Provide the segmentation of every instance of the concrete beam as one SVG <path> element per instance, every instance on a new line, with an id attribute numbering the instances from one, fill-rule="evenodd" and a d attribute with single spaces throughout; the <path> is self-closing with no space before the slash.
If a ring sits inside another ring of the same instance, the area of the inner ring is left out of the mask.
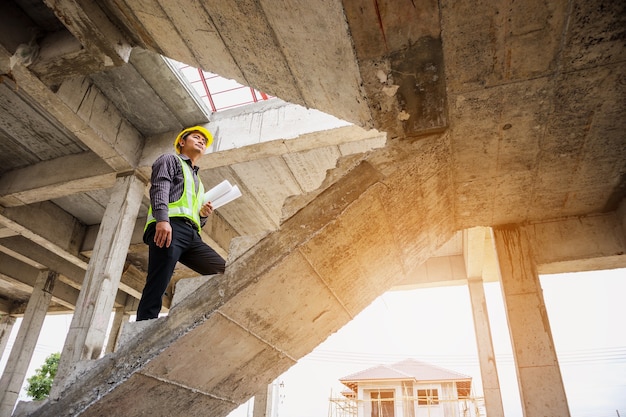
<path id="1" fill-rule="evenodd" d="M 623 212 L 619 209 L 614 212 L 561 219 L 523 226 L 530 237 L 539 274 L 549 274 L 620 268 L 626 267 L 626 235 L 623 228 Z M 463 256 L 456 254 L 431 257 L 412 274 L 393 289 L 400 289 L 446 285 L 465 285 L 467 279 L 473 276 L 482 276 L 483 282 L 495 282 L 501 280 L 491 232 L 484 234 L 483 243 L 479 238 L 471 239 L 464 237 Z M 475 251 L 482 250 L 483 260 L 482 264 L 466 259 L 470 250 Z M 467 274 L 466 270 L 475 271 Z M 468 233 L 463 231 L 464 236 Z"/>
<path id="2" fill-rule="evenodd" d="M 13 257 L 17 254 L 22 262 L 26 263 L 38 269 L 43 269 L 47 268 L 59 272 L 61 275 L 59 279 L 73 287 L 79 289 L 82 284 L 87 263 L 82 260 L 79 265 L 69 261 L 56 252 L 35 244 L 23 236 L 16 236 L 3 239 L 0 243 L 3 248 L 2 252 L 10 251 L 8 254 Z"/>
<path id="3" fill-rule="evenodd" d="M 141 47 L 155 51 L 159 54 L 173 58 L 180 62 L 184 62 L 195 67 L 200 67 L 187 46 L 178 37 L 167 35 L 183 29 L 187 22 L 175 26 L 167 17 L 165 10 L 168 6 L 157 1 L 148 1 L 141 4 L 133 2 L 120 2 L 111 10 L 122 25 L 126 27 L 127 33 L 132 33 L 133 39 Z M 203 30 L 199 30 L 193 23 L 202 16 L 196 11 L 204 9 L 195 5 L 194 12 L 189 13 L 188 18 L 195 30 L 188 32 L 191 28 L 183 30 L 188 34 L 188 38 L 192 38 L 196 35 L 200 36 L 200 42 L 212 37 L 214 31 L 211 22 L 204 18 L 200 26 Z M 145 25 L 156 25 L 162 29 L 156 32 L 151 32 L 143 30 L 134 30 Z M 215 50 L 214 60 L 228 59 L 222 53 L 224 48 Z M 189 7 L 189 1 L 180 2 L 180 6 Z M 206 45 L 201 43 L 205 49 L 208 45 L 215 46 L 214 42 Z M 180 13 L 182 9 L 175 8 Z"/>
<path id="4" fill-rule="evenodd" d="M 96 1 L 90 0 L 86 1 L 64 0 L 44 0 L 50 8 L 80 42 L 92 55 L 100 60 L 106 66 L 121 65 L 127 62 L 130 56 L 131 48 L 129 40 L 105 14 Z"/>
<path id="5" fill-rule="evenodd" d="M 46 269 L 45 265 L 42 264 L 8 247 L 7 244 L 10 245 L 10 240 L 6 238 L 0 240 L 0 252 L 9 256 L 20 262 L 39 270 Z M 23 237 L 18 237 L 18 239 L 23 239 Z"/>
<path id="6" fill-rule="evenodd" d="M 81 126 L 78 131 L 72 131 L 76 136 L 117 172 L 131 171 L 135 169 L 144 144 L 140 134 L 88 78 L 75 77 L 62 83 L 55 95 L 68 111 L 66 124 L 78 122 Z M 84 130 L 93 132 L 96 136 L 86 136 L 81 134 Z"/>
<path id="7" fill-rule="evenodd" d="M 28 67 L 43 83 L 52 88 L 54 88 L 60 84 L 67 78 L 78 76 L 86 76 L 106 69 L 104 62 L 89 51 L 68 31 L 64 29 L 51 33 L 47 34 L 38 42 L 39 50 L 38 58 Z"/>
<path id="8" fill-rule="evenodd" d="M 210 111 L 188 81 L 173 64 L 166 58 L 153 52 L 138 48 L 134 48 L 129 61 L 143 79 L 154 91 L 158 91 L 159 97 L 181 124 L 181 128 L 208 122 L 208 115 Z M 192 39 L 197 40 L 203 34 L 196 31 Z M 214 52 L 206 48 L 209 53 Z"/>
<path id="9" fill-rule="evenodd" d="M 181 110 L 169 107 L 163 98 L 170 96 L 170 103 L 183 94 L 189 94 L 172 74 L 171 70 L 158 54 L 145 52 L 141 57 L 133 60 L 134 62 L 142 60 L 144 56 L 157 57 L 145 63 L 145 67 L 151 65 L 152 78 L 162 78 L 163 85 L 152 85 L 148 83 L 133 64 L 129 64 L 90 75 L 89 78 L 103 95 L 112 101 L 123 115 L 127 122 L 144 135 L 152 135 L 171 129 L 181 130 L 183 126 L 175 115 Z M 207 115 L 193 107 L 187 118 L 193 120 L 191 125 L 207 122 Z M 181 98 L 181 107 L 191 100 Z"/>
<path id="10" fill-rule="evenodd" d="M 533 224 L 525 227 L 530 237 L 536 257 L 536 261 L 540 273 L 545 274 L 619 268 L 626 267 L 626 239 L 619 211 L 609 213 L 564 219 Z"/>
<path id="11" fill-rule="evenodd" d="M 306 107 L 320 109 L 341 119 L 369 128 L 373 127 L 370 103 L 365 94 L 362 76 L 359 71 L 360 62 L 355 51 L 354 33 L 358 27 L 351 27 L 343 1 L 325 2 L 321 8 L 319 3 L 302 0 L 286 0 L 281 7 L 276 7 L 272 1 L 262 0 L 260 4 L 260 15 L 258 20 L 251 21 L 250 31 L 236 36 L 246 37 L 254 36 L 254 32 L 260 29 L 263 33 L 268 32 L 277 44 L 280 62 L 284 60 L 294 84 L 303 101 L 271 91 L 274 83 L 281 78 L 278 72 L 275 76 L 271 70 L 264 74 L 258 72 L 244 74 L 256 86 L 272 86 L 268 92 L 291 102 L 304 104 Z M 235 54 L 236 59 L 250 59 L 242 48 L 246 43 L 236 42 L 238 46 L 228 44 Z M 296 10 L 299 30 L 294 30 L 293 17 Z M 231 31 L 238 30 L 234 20 L 227 29 Z M 324 35 L 319 37 L 310 35 L 317 32 L 322 28 Z M 254 69 L 259 63 L 250 64 L 250 70 Z M 265 43 L 265 39 L 259 37 L 258 41 Z M 220 34 L 224 29 L 220 26 Z"/>
<path id="12" fill-rule="evenodd" d="M 32 293 L 34 287 L 40 270 L 20 262 L 9 256 L 0 253 L 0 273 L 5 281 L 6 281 L 13 287 L 27 294 Z M 65 307 L 71 312 L 75 307 L 79 292 L 74 288 L 58 280 L 56 283 L 52 292 L 52 301 Z"/>
<path id="13" fill-rule="evenodd" d="M 12 2 L 3 2 L 0 6 L 0 42 L 10 53 L 14 53 L 19 45 L 37 45 L 38 53 L 35 60 L 29 66 L 30 70 L 38 76 L 46 85 L 51 86 L 58 83 L 66 78 L 79 75 L 86 75 L 100 71 L 105 67 L 104 63 L 82 46 L 80 42 L 68 31 L 64 28 L 55 32 L 45 33 L 36 30 L 37 24 Z"/>
<path id="14" fill-rule="evenodd" d="M 109 165 L 105 164 L 101 158 L 93 153 L 87 152 L 82 154 L 75 154 L 46 161 L 8 172 L 0 178 L 0 204 L 6 207 L 14 207 L 53 199 L 76 193 L 112 187 L 115 181 L 115 173 Z"/>
<path id="15" fill-rule="evenodd" d="M 63 288 L 59 290 L 55 289 L 51 301 L 52 303 L 59 304 L 49 306 L 49 312 L 53 309 L 57 311 L 61 310 L 71 314 L 74 310 L 75 303 L 78 296 L 78 291 L 75 289 L 62 283 Z M 13 277 L 0 272 L 0 276 L 5 283 L 5 285 L 10 285 L 12 290 L 24 293 L 25 294 L 29 294 L 33 292 L 32 279 L 33 275 L 29 275 L 25 277 L 20 277 L 21 279 L 25 279 L 30 282 L 28 284 Z M 19 317 L 23 316 L 25 309 L 24 303 L 17 303 L 19 304 L 14 304 L 12 308 L 5 313 L 7 314 L 11 314 L 12 316 Z"/>
<path id="16" fill-rule="evenodd" d="M 81 268 L 86 269 L 86 261 L 78 254 L 79 246 L 84 236 L 85 230 L 84 226 L 72 216 L 51 202 L 47 201 L 26 206 L 0 208 L 0 222 L 14 231 Z"/>
<path id="17" fill-rule="evenodd" d="M 129 322 L 130 317 L 130 313 L 126 311 L 124 307 L 114 308 L 114 315 L 110 331 L 108 337 L 105 353 L 106 354 L 113 352 L 120 336 L 122 327 Z"/>
<path id="18" fill-rule="evenodd" d="M 539 273 L 546 274 L 620 268 L 626 267 L 624 245 L 619 236 L 621 232 L 615 226 L 611 213 L 603 215 L 560 220 L 527 226 L 536 254 Z M 462 265 L 464 259 L 459 255 L 449 255 L 444 257 L 436 256 L 429 259 L 404 281 L 394 286 L 394 290 L 446 285 L 465 285 L 467 276 Z M 491 234 L 485 235 L 485 261 L 483 271 L 483 282 L 495 282 L 500 280 Z"/>
<path id="19" fill-rule="evenodd" d="M 29 264 L 33 267 L 33 262 L 36 267 L 41 268 L 47 268 L 59 272 L 59 280 L 69 286 L 78 290 L 82 287 L 86 269 L 86 263 L 84 269 L 76 264 L 70 262 L 53 252 L 32 243 L 20 236 L 3 239 L 1 243 L 25 259 L 30 260 Z M 136 294 L 138 290 L 132 285 L 128 285 L 128 288 L 120 284 L 120 291 L 116 294 L 115 299 L 116 306 L 123 306 L 126 302 L 126 293 L 122 293 L 121 291 Z M 11 257 L 16 257 L 12 253 Z M 6 252 L 3 248 L 2 252 Z"/>
<path id="20" fill-rule="evenodd" d="M 139 133 L 128 123 L 91 82 L 83 78 L 75 78 L 62 84 L 56 94 L 52 91 L 28 69 L 22 65 L 17 64 L 11 69 L 9 63 L 11 55 L 4 47 L 0 47 L 0 70 L 5 73 L 11 73 L 13 81 L 19 85 L 21 89 L 39 103 L 46 103 L 46 110 L 49 116 L 105 161 L 110 167 L 119 172 L 129 171 L 135 168 L 143 143 Z"/>
<path id="21" fill-rule="evenodd" d="M 173 27 L 187 42 L 179 42 L 169 37 L 165 38 L 158 34 L 154 34 L 154 39 L 149 41 L 144 38 L 150 35 L 146 32 L 139 34 L 146 43 L 153 44 L 158 48 L 162 48 L 162 54 L 176 59 L 180 62 L 184 62 L 197 68 L 202 68 L 217 74 L 229 74 L 229 79 L 245 80 L 242 69 L 223 39 L 219 32 L 219 27 L 223 24 L 207 15 L 207 10 L 211 9 L 212 5 L 200 3 L 193 0 L 182 0 L 176 4 L 162 1 L 158 2 L 163 12 L 155 13 L 151 10 L 141 9 L 145 14 L 134 14 L 136 21 L 130 23 L 132 27 L 142 22 L 153 23 L 159 23 L 165 27 Z M 188 11 L 185 13 L 180 13 L 183 9 Z M 189 43 L 190 48 L 186 47 L 185 43 Z M 126 14 L 125 18 L 132 19 Z M 133 7 L 132 3 L 127 7 Z"/>
<path id="22" fill-rule="evenodd" d="M 19 234 L 15 231 L 7 227 L 0 225 L 0 239 L 7 237 L 18 235 Z"/>

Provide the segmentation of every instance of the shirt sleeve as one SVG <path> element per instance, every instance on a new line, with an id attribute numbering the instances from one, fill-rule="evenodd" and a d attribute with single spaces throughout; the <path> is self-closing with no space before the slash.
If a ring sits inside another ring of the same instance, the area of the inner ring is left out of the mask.
<path id="1" fill-rule="evenodd" d="M 150 199 L 153 215 L 157 221 L 169 221 L 168 211 L 168 207 L 170 196 L 170 191 L 176 175 L 176 169 L 178 162 L 175 155 L 171 154 L 165 154 L 156 159 L 152 167 L 150 195 Z"/>

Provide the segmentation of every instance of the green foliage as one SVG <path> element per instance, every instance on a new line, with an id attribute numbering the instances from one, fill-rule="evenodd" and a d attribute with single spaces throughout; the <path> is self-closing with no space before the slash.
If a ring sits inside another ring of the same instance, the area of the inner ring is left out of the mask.
<path id="1" fill-rule="evenodd" d="M 60 353 L 53 353 L 46 358 L 44 363 L 41 367 L 37 369 L 35 374 L 27 379 L 28 384 L 27 387 L 27 395 L 35 400 L 41 400 L 47 398 L 50 392 L 51 386 L 57 371 L 60 358 Z"/>

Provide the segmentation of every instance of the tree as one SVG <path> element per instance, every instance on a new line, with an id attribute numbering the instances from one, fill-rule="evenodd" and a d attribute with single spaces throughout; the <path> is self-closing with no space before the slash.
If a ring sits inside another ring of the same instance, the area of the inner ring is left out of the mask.
<path id="1" fill-rule="evenodd" d="M 44 363 L 41 367 L 37 369 L 35 374 L 27 379 L 28 384 L 27 387 L 27 395 L 35 400 L 42 400 L 48 397 L 54 379 L 57 371 L 60 358 L 60 353 L 53 353 L 46 358 Z"/>

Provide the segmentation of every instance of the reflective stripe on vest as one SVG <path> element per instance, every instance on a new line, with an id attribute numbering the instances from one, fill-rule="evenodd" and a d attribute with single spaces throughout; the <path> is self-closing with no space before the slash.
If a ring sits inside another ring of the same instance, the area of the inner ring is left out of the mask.
<path id="1" fill-rule="evenodd" d="M 183 174 L 184 180 L 183 192 L 179 200 L 168 204 L 168 217 L 184 217 L 193 221 L 200 233 L 201 227 L 200 216 L 199 212 L 201 207 L 201 200 L 204 193 L 204 188 L 202 183 L 198 177 L 198 193 L 195 193 L 195 183 L 193 177 L 192 169 L 182 158 L 176 155 L 180 162 Z M 144 232 L 149 224 L 157 222 L 152 213 L 152 206 L 150 205 Z"/>

